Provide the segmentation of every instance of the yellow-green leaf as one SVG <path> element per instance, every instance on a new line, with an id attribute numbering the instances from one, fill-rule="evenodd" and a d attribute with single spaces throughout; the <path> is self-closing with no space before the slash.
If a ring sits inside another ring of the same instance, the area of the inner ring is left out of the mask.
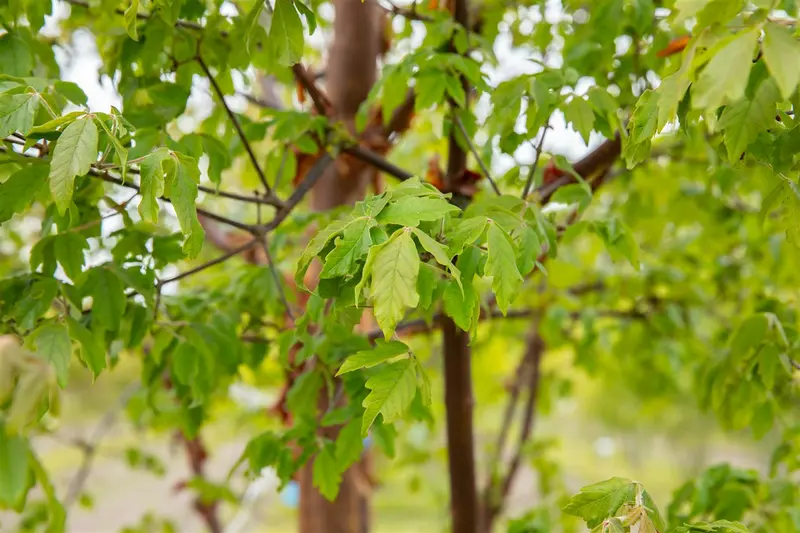
<path id="1" fill-rule="evenodd" d="M 66 127 L 56 143 L 52 158 L 49 177 L 51 193 L 60 214 L 64 215 L 72 200 L 75 177 L 87 174 L 98 155 L 98 133 L 97 128 L 93 120 L 86 118 L 73 121 Z"/>
<path id="2" fill-rule="evenodd" d="M 376 321 L 388 340 L 394 332 L 396 325 L 403 317 L 407 308 L 416 306 L 419 300 L 416 285 L 420 262 L 416 248 L 410 235 L 410 229 L 402 228 L 396 232 L 382 247 L 375 257 L 370 273 L 372 278 L 371 295 Z"/>
<path id="3" fill-rule="evenodd" d="M 366 436 L 378 414 L 383 414 L 383 423 L 389 423 L 400 417 L 405 413 L 414 397 L 416 390 L 416 380 L 415 363 L 410 359 L 405 359 L 381 368 L 379 372 L 372 376 L 364 385 L 371 391 L 361 404 L 365 407 L 361 431 L 362 436 Z"/>

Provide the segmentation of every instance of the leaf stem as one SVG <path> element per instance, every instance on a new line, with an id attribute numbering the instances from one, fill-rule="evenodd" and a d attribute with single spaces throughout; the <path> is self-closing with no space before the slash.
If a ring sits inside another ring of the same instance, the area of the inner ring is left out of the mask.
<path id="1" fill-rule="evenodd" d="M 197 54 L 195 58 L 198 64 L 204 72 L 219 100 L 230 120 L 248 154 L 250 159 L 261 182 L 265 188 L 267 195 L 271 195 L 272 191 L 267 181 L 266 177 L 250 144 L 244 132 L 238 119 L 225 101 L 224 94 L 201 55 Z"/>

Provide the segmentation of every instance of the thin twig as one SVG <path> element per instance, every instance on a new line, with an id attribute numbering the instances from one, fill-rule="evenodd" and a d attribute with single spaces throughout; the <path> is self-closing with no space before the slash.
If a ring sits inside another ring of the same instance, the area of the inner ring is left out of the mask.
<path id="1" fill-rule="evenodd" d="M 259 234 L 262 229 L 257 226 L 242 223 L 197 207 L 197 212 L 221 223 L 240 229 L 244 230 L 252 234 Z M 140 191 L 140 187 L 132 182 L 124 182 L 119 178 L 110 174 L 106 171 L 91 168 L 88 174 L 101 180 L 134 190 Z M 17 153 L 18 156 L 34 159 L 39 159 L 31 154 Z M 6 147 L 0 145 L 0 153 L 7 153 L 8 151 Z M 165 201 L 171 203 L 170 198 L 160 198 Z"/>
<path id="2" fill-rule="evenodd" d="M 71 480 L 65 497 L 62 503 L 65 511 L 76 502 L 82 492 L 91 470 L 100 443 L 116 421 L 119 411 L 122 410 L 139 387 L 138 383 L 130 383 L 123 391 L 118 401 L 103 416 L 96 427 L 91 439 L 87 441 L 82 441 L 81 447 L 84 453 L 82 464 Z"/>
<path id="3" fill-rule="evenodd" d="M 537 320 L 532 327 L 525 353 L 517 370 L 530 366 L 530 372 L 519 372 L 516 384 L 520 389 L 512 392 L 512 397 L 509 401 L 503 426 L 498 437 L 498 447 L 495 451 L 494 463 L 489 463 L 493 474 L 497 470 L 511 426 L 511 420 L 523 382 L 527 379 L 528 396 L 522 414 L 522 425 L 515 450 L 505 474 L 500 480 L 493 475 L 489 476 L 483 495 L 483 513 L 484 519 L 483 530 L 487 532 L 492 530 L 494 521 L 502 509 L 520 465 L 524 449 L 529 440 L 534 426 L 538 392 L 541 376 L 541 361 L 545 346 L 538 332 L 539 324 Z"/>
<path id="4" fill-rule="evenodd" d="M 272 220 L 262 228 L 265 233 L 273 230 L 285 219 L 316 183 L 334 160 L 326 151 L 312 167 L 287 201 L 282 209 L 277 212 Z"/>
<path id="5" fill-rule="evenodd" d="M 501 486 L 501 495 L 503 499 L 499 504 L 507 497 L 519 467 L 525 446 L 530 439 L 535 421 L 536 408 L 538 401 L 538 394 L 541 378 L 541 361 L 544 355 L 545 345 L 537 331 L 529 344 L 532 361 L 532 371 L 528 387 L 529 393 L 522 417 L 523 424 L 515 451 L 505 477 Z"/>
<path id="6" fill-rule="evenodd" d="M 413 174 L 395 165 L 380 155 L 373 151 L 358 145 L 342 147 L 342 152 L 346 153 L 386 173 L 403 181 L 414 177 Z"/>
<path id="7" fill-rule="evenodd" d="M 501 463 L 502 457 L 511 428 L 514 414 L 516 410 L 520 394 L 523 388 L 523 383 L 527 374 L 527 369 L 530 362 L 530 352 L 526 350 L 519 362 L 514 371 L 514 381 L 509 392 L 508 400 L 505 409 L 502 423 L 494 449 L 494 453 L 488 463 L 489 467 L 487 478 L 487 490 L 483 497 L 487 500 L 490 496 L 489 491 L 495 480 L 495 475 Z"/>
<path id="8" fill-rule="evenodd" d="M 163 279 L 158 282 L 157 287 L 159 288 L 192 275 L 200 272 L 206 269 L 224 262 L 229 259 L 239 254 L 255 245 L 259 241 L 258 237 L 253 237 L 245 243 L 240 246 L 235 248 L 216 258 L 170 278 Z"/>
<path id="9" fill-rule="evenodd" d="M 543 149 L 543 145 L 546 134 L 549 128 L 549 120 L 545 125 L 538 144 L 536 147 L 536 153 L 534 161 L 530 168 L 526 183 L 522 193 L 522 198 L 525 199 L 529 195 L 535 176 Z"/>
<path id="10" fill-rule="evenodd" d="M 250 144 L 244 132 L 238 119 L 228 105 L 225 100 L 224 94 L 215 79 L 208 66 L 202 58 L 202 56 L 198 54 L 195 59 L 208 79 L 219 100 L 235 129 L 242 143 L 246 150 L 258 176 L 265 189 L 268 196 L 271 195 L 271 189 L 267 181 L 266 177 Z"/>
<path id="11" fill-rule="evenodd" d="M 277 266 L 272 257 L 269 247 L 268 237 L 266 234 L 259 241 L 265 253 L 269 269 L 275 282 L 281 300 L 286 310 L 287 314 L 294 324 L 295 318 L 285 292 L 280 274 L 278 273 Z"/>
<path id="12" fill-rule="evenodd" d="M 204 28 L 202 25 L 189 21 L 179 19 L 175 22 L 175 26 L 195 30 L 203 30 Z M 66 3 L 87 9 L 91 9 L 88 1 L 82 0 L 64 0 Z M 141 13 L 137 13 L 136 18 L 139 20 L 147 20 L 151 17 L 149 14 Z M 120 15 L 124 15 L 126 10 L 119 8 L 114 11 Z M 227 32 L 219 32 L 226 36 L 227 36 Z"/>
<path id="13" fill-rule="evenodd" d="M 292 66 L 292 71 L 296 79 L 311 98 L 317 112 L 322 116 L 327 116 L 330 105 L 327 98 L 318 87 L 313 79 L 302 64 L 298 63 Z"/>
<path id="14" fill-rule="evenodd" d="M 250 196 L 219 190 L 214 188 L 201 185 L 198 185 L 198 190 L 205 193 L 248 203 L 263 205 L 270 205 L 279 208 L 284 206 L 283 202 L 278 198 L 272 195 L 260 196 Z"/>
<path id="15" fill-rule="evenodd" d="M 467 131 L 461 119 L 457 115 L 453 114 L 453 119 L 459 128 L 473 155 L 477 161 L 485 177 L 490 183 L 493 189 L 497 195 L 501 196 L 502 194 L 493 178 L 492 178 L 488 169 L 482 160 Z"/>
<path id="16" fill-rule="evenodd" d="M 273 195 L 259 196 L 255 195 L 251 196 L 244 195 L 237 193 L 220 190 L 214 187 L 210 187 L 202 185 L 198 185 L 198 190 L 205 193 L 234 200 L 261 205 L 270 205 L 279 208 L 283 206 L 283 201 Z M 140 169 L 132 167 L 127 169 L 128 174 L 141 175 Z M 98 170 L 106 170 L 109 168 L 105 166 L 101 168 L 95 165 Z"/>

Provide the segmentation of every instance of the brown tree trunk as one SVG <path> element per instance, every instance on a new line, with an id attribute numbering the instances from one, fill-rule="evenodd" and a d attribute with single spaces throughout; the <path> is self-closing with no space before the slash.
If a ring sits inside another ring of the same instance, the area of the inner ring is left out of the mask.
<path id="1" fill-rule="evenodd" d="M 374 0 L 334 0 L 335 13 L 334 34 L 325 71 L 326 89 L 334 114 L 333 118 L 340 121 L 353 132 L 356 112 L 369 93 L 376 79 L 382 28 L 382 11 Z M 344 473 L 338 496 L 334 502 L 327 501 L 312 484 L 312 461 L 302 469 L 299 476 L 300 492 L 299 533 L 365 533 L 369 531 L 370 519 L 369 513 L 371 497 L 370 452 L 366 451 L 362 460 Z M 364 197 L 373 172 L 362 167 L 350 169 L 338 161 L 327 169 L 312 191 L 311 202 L 313 210 L 323 211 L 342 205 L 351 204 Z M 322 433 L 329 438 L 334 439 L 340 428 L 325 428 Z M 310 270 L 312 278 L 318 274 L 318 265 Z M 321 405 L 325 407 L 326 398 L 321 398 Z"/>
<path id="2" fill-rule="evenodd" d="M 448 459 L 449 463 L 452 533 L 479 533 L 481 518 L 478 504 L 473 425 L 473 400 L 471 369 L 471 350 L 469 346 L 469 334 L 461 330 L 449 317 L 442 322 L 445 393 L 445 400 L 447 427 Z M 467 155 L 457 141 L 458 129 L 453 123 L 449 139 L 447 170 L 445 178 L 449 190 L 456 190 L 466 171 Z M 469 28 L 467 0 L 453 0 L 453 20 L 465 28 Z M 461 82 L 467 95 L 470 88 L 463 76 Z"/>

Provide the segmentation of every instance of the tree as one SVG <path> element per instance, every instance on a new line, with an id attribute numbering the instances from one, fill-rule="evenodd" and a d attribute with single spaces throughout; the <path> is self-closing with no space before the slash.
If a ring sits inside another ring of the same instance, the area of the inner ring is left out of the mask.
<path id="1" fill-rule="evenodd" d="M 369 0 L 334 0 L 332 18 L 318 2 L 256 2 L 17 0 L 1 5 L 0 211 L 4 256 L 0 290 L 0 506 L 20 512 L 19 530 L 63 531 L 71 509 L 82 496 L 98 442 L 122 405 L 138 426 L 175 433 L 190 463 L 195 511 L 210 532 L 223 531 L 222 505 L 238 501 L 232 482 L 273 467 L 282 483 L 300 482 L 300 532 L 369 532 L 374 452 L 390 457 L 409 443 L 405 431 L 413 420 L 446 436 L 451 530 L 457 533 L 575 531 L 582 520 L 595 532 L 800 531 L 800 496 L 796 482 L 800 445 L 797 416 L 798 320 L 794 307 L 800 202 L 797 155 L 800 54 L 794 1 L 636 0 L 474 3 L 458 0 L 401 7 Z M 590 484 L 571 496 L 565 484 L 549 481 L 557 470 L 534 431 L 538 417 L 558 398 L 576 394 L 580 374 L 602 385 L 603 396 L 591 405 L 598 420 L 647 430 L 690 421 L 695 404 L 714 413 L 721 427 L 776 439 L 770 472 L 756 473 L 727 464 L 705 470 L 677 489 L 664 515 L 642 484 L 618 476 Z M 99 380 L 119 372 L 129 360 L 140 374 L 89 441 L 80 441 L 85 461 L 65 492 L 53 484 L 34 444 L 52 432 L 61 394 L 80 367 Z M 207 476 L 207 429 L 224 407 L 231 412 L 228 388 L 244 381 L 264 385 L 283 383 L 284 394 L 269 413 L 239 410 L 248 428 L 247 445 L 225 481 Z M 83 88 L 64 79 L 58 59 L 75 34 L 89 30 L 121 108 L 89 109 Z M 476 445 L 473 388 L 485 369 L 511 368 L 497 430 L 487 455 Z M 539 472 L 541 496 L 523 516 L 505 517 L 508 496 L 521 468 L 532 460 Z M 573 162 L 545 146 L 562 121 L 593 148 Z M 188 107 L 192 91 L 208 90 L 213 103 L 197 117 Z M 510 53 L 524 56 L 524 74 L 497 73 Z M 306 36 L 333 34 L 320 71 L 320 51 Z M 522 351 L 518 363 L 491 343 Z M 134 449 L 128 462 L 147 463 L 147 456 Z M 566 370 L 546 366 L 548 361 L 566 362 Z M 154 530 L 148 518 L 137 531 Z"/>

